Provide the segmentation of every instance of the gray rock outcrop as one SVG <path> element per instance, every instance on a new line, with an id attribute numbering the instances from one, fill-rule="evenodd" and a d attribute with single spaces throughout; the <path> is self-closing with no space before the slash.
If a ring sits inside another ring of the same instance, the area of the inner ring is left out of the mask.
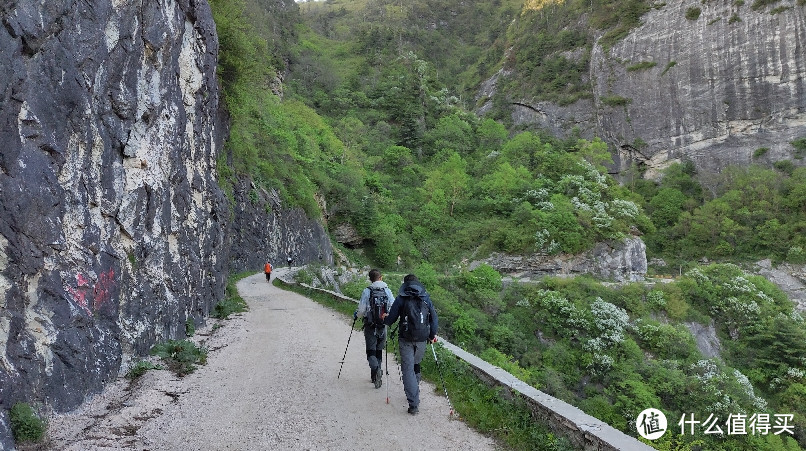
<path id="1" fill-rule="evenodd" d="M 753 269 L 754 272 L 766 278 L 772 282 L 787 294 L 788 298 L 794 302 L 796 309 L 802 312 L 806 312 L 806 265 L 781 264 L 775 267 L 768 258 L 756 263 Z"/>
<path id="2" fill-rule="evenodd" d="M 267 260 L 275 266 L 286 265 L 288 256 L 292 257 L 292 265 L 315 263 L 329 265 L 333 263 L 333 254 L 328 235 L 323 225 L 318 221 L 309 218 L 301 208 L 283 208 L 278 195 L 275 191 L 268 192 L 261 188 L 256 187 L 247 180 L 242 180 L 235 190 L 235 198 L 232 224 L 230 230 L 231 247 L 229 260 L 230 270 L 234 273 L 248 271 L 262 271 L 263 265 Z"/>
<path id="3" fill-rule="evenodd" d="M 646 247 L 642 240 L 637 237 L 629 237 L 617 243 L 599 243 L 591 250 L 578 255 L 554 255 L 536 254 L 525 256 L 508 255 L 495 253 L 483 260 L 471 263 L 470 269 L 474 269 L 479 263 L 487 263 L 501 273 L 514 277 L 525 279 L 547 276 L 571 276 L 585 274 L 589 274 L 606 279 L 620 282 L 643 281 L 647 270 Z"/>

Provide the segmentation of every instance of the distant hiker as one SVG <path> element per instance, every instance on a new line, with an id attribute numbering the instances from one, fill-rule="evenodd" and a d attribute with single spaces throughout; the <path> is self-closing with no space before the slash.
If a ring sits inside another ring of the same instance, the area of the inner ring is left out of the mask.
<path id="1" fill-rule="evenodd" d="M 264 266 L 264 271 L 266 278 L 267 282 L 270 282 L 270 278 L 272 269 L 272 265 L 267 261 Z"/>
<path id="2" fill-rule="evenodd" d="M 288 267 L 291 267 L 292 263 L 292 256 L 289 254 L 287 258 L 287 263 Z"/>
<path id="3" fill-rule="evenodd" d="M 385 348 L 387 339 L 386 327 L 382 318 L 389 313 L 395 298 L 386 283 L 382 281 L 382 276 L 379 270 L 373 268 L 368 274 L 371 284 L 362 292 L 357 310 L 354 313 L 354 319 L 360 317 L 364 318 L 364 332 L 367 358 L 371 371 L 371 380 L 377 389 L 382 386 L 382 353 Z"/>
<path id="4" fill-rule="evenodd" d="M 401 367 L 404 389 L 409 404 L 408 413 L 414 415 L 418 414 L 419 398 L 419 383 L 421 379 L 421 371 L 420 364 L 423 358 L 428 342 L 435 343 L 438 324 L 438 319 L 429 295 L 424 287 L 414 274 L 408 274 L 404 279 L 403 283 L 388 315 L 384 315 L 384 323 L 389 326 L 399 320 L 399 350 L 401 358 Z"/>

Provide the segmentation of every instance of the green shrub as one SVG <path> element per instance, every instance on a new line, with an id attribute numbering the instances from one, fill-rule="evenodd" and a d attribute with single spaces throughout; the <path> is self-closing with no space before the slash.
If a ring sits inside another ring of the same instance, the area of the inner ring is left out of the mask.
<path id="1" fill-rule="evenodd" d="M 620 106 L 625 106 L 631 103 L 632 99 L 627 98 L 615 95 L 611 95 L 609 96 L 602 96 L 600 99 L 603 104 L 613 107 Z"/>
<path id="2" fill-rule="evenodd" d="M 696 20 L 700 17 L 701 13 L 701 8 L 697 7 L 690 7 L 686 9 L 685 17 L 686 19 L 691 20 Z"/>
<path id="3" fill-rule="evenodd" d="M 359 279 L 355 279 L 341 285 L 340 290 L 343 295 L 356 299 L 360 299 L 361 295 L 363 291 L 370 283 L 368 279 L 360 278 Z"/>
<path id="4" fill-rule="evenodd" d="M 195 333 L 196 329 L 195 322 L 193 318 L 187 318 L 185 324 L 185 333 L 186 337 L 192 337 Z"/>
<path id="5" fill-rule="evenodd" d="M 781 172 L 791 176 L 795 169 L 794 163 L 790 160 L 780 160 L 773 163 L 773 167 L 777 170 Z"/>
<path id="6" fill-rule="evenodd" d="M 294 280 L 298 283 L 310 285 L 313 281 L 315 276 L 313 272 L 309 268 L 305 268 L 296 272 L 294 276 Z"/>
<path id="7" fill-rule="evenodd" d="M 649 69 L 654 67 L 658 64 L 657 63 L 652 61 L 642 61 L 642 62 L 629 66 L 625 69 L 628 71 L 636 71 Z"/>
<path id="8" fill-rule="evenodd" d="M 9 412 L 12 433 L 16 442 L 20 443 L 31 442 L 40 442 L 44 435 L 46 428 L 46 422 L 40 418 L 28 403 L 18 402 L 12 406 Z"/>
<path id="9" fill-rule="evenodd" d="M 728 24 L 732 24 L 736 22 L 741 22 L 741 19 L 736 12 L 730 18 L 728 21 Z"/>
<path id="10" fill-rule="evenodd" d="M 664 70 L 662 71 L 661 76 L 665 75 L 670 69 L 676 65 L 676 61 L 670 61 L 666 66 Z"/>
<path id="11" fill-rule="evenodd" d="M 196 364 L 206 364 L 208 350 L 199 347 L 194 343 L 188 340 L 170 340 L 156 345 L 151 349 L 151 354 L 162 358 L 169 368 L 180 377 L 192 373 L 196 368 Z"/>
<path id="12" fill-rule="evenodd" d="M 164 369 L 162 366 L 143 360 L 141 360 L 131 367 L 128 371 L 125 376 L 127 379 L 134 380 L 142 376 L 149 370 L 155 369 L 159 370 Z"/>
<path id="13" fill-rule="evenodd" d="M 753 153 L 753 158 L 755 159 L 760 157 L 766 154 L 770 149 L 767 147 L 761 147 L 756 149 Z"/>
<path id="14" fill-rule="evenodd" d="M 795 157 L 799 159 L 803 158 L 806 153 L 806 137 L 802 137 L 790 142 L 790 143 L 795 149 Z"/>
<path id="15" fill-rule="evenodd" d="M 460 274 L 460 278 L 462 282 L 467 290 L 473 292 L 485 289 L 497 292 L 502 288 L 502 276 L 491 266 L 487 264 L 483 264 L 471 271 L 465 271 Z"/>
<path id="16" fill-rule="evenodd" d="M 248 310 L 248 306 L 246 302 L 238 293 L 236 285 L 237 281 L 244 276 L 239 274 L 238 276 L 229 278 L 226 289 L 225 298 L 216 305 L 212 314 L 213 317 L 220 319 L 227 319 L 231 314 L 244 312 Z"/>
<path id="17" fill-rule="evenodd" d="M 755 11 L 763 8 L 769 5 L 771 5 L 780 1 L 781 0 L 755 0 L 751 6 L 751 9 Z"/>
<path id="18" fill-rule="evenodd" d="M 788 250 L 786 260 L 791 263 L 796 264 L 801 264 L 806 263 L 806 253 L 802 247 L 798 246 L 793 246 Z"/>

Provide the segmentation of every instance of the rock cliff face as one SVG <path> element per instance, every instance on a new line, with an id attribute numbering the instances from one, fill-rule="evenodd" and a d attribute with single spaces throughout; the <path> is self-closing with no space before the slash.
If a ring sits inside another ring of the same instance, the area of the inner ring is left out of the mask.
<path id="1" fill-rule="evenodd" d="M 561 255 L 553 256 L 538 254 L 527 256 L 522 256 L 495 254 L 483 261 L 502 273 L 520 278 L 534 278 L 544 276 L 568 276 L 588 274 L 620 282 L 644 280 L 647 270 L 646 248 L 644 242 L 640 238 L 631 237 L 616 243 L 599 243 L 591 250 L 578 255 Z M 473 262 L 470 266 L 471 270 L 483 262 Z"/>
<path id="2" fill-rule="evenodd" d="M 266 256 L 283 257 L 289 248 L 298 261 L 332 260 L 326 234 L 318 222 L 309 220 L 300 210 L 258 207 L 247 201 L 249 189 L 235 188 L 235 213 L 218 185 L 216 161 L 227 130 L 219 109 L 216 73 L 218 42 L 209 6 L 205 0 L 144 1 L 140 0 L 0 2 L 0 178 L 0 449 L 12 448 L 6 412 L 18 400 L 60 411 L 74 408 L 161 340 L 183 338 L 186 320 L 201 323 L 224 294 L 228 269 L 259 271 Z"/>
<path id="3" fill-rule="evenodd" d="M 0 212 L 0 305 L 0 399 L 5 410 L 16 401 L 41 402 L 58 411 L 73 408 L 119 373 L 125 355 L 144 354 L 155 341 L 180 337 L 189 318 L 200 323 L 223 293 L 227 274 L 227 249 L 224 233 L 230 210 L 215 178 L 218 97 L 216 77 L 217 38 L 207 2 L 179 2 L 98 1 L 5 2 L 2 10 L 0 88 L 0 141 L 4 146 L 0 162 L 2 205 Z"/>
<path id="4" fill-rule="evenodd" d="M 540 102 L 516 101 L 514 117 L 516 123 L 534 123 L 557 132 L 567 132 L 572 125 L 578 127 L 584 136 L 599 136 L 618 149 L 617 169 L 625 170 L 633 161 L 646 166 L 651 176 L 671 162 L 687 159 L 706 171 L 717 171 L 729 164 L 745 165 L 754 162 L 769 164 L 781 160 L 802 164 L 790 142 L 806 134 L 806 7 L 795 0 L 784 0 L 754 11 L 748 1 L 739 6 L 736 1 L 690 2 L 675 0 L 660 4 L 642 17 L 643 24 L 609 49 L 594 45 L 589 69 L 594 98 L 565 107 Z M 697 7 L 702 11 L 696 20 L 686 19 L 687 10 Z M 753 158 L 758 148 L 768 148 L 767 152 Z"/>
<path id="5" fill-rule="evenodd" d="M 288 256 L 292 257 L 292 265 L 308 263 L 318 263 L 329 265 L 333 263 L 333 253 L 328 235 L 321 223 L 308 218 L 303 210 L 298 208 L 292 209 L 282 208 L 277 192 L 267 192 L 254 186 L 248 181 L 244 181 L 236 187 L 233 220 L 230 235 L 232 243 L 230 258 L 230 270 L 236 272 L 262 270 L 264 264 L 267 260 L 275 266 L 286 265 Z"/>

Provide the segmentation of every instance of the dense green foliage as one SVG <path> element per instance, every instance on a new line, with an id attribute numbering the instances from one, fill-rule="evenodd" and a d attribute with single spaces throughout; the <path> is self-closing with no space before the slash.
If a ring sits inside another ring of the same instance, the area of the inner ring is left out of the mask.
<path id="1" fill-rule="evenodd" d="M 644 199 L 644 205 L 657 231 L 644 237 L 651 254 L 661 256 L 675 262 L 691 261 L 701 258 L 746 261 L 766 258 L 802 264 L 806 239 L 806 167 L 783 172 L 755 166 L 726 168 L 721 174 L 697 176 L 692 164 L 670 166 L 660 183 L 643 182 L 635 189 Z"/>
<path id="2" fill-rule="evenodd" d="M 46 428 L 46 423 L 36 413 L 30 405 L 26 403 L 18 402 L 13 405 L 9 411 L 9 419 L 12 433 L 16 442 L 18 443 L 35 442 L 39 442 L 43 439 Z"/>
<path id="3" fill-rule="evenodd" d="M 635 283 L 612 289 L 588 278 L 546 279 L 536 284 L 515 284 L 502 291 L 492 289 L 496 279 L 489 268 L 481 267 L 428 287 L 439 313 L 443 336 L 550 394 L 571 403 L 631 435 L 635 435 L 634 422 L 639 412 L 651 405 L 664 411 L 669 419 L 671 433 L 652 444 L 663 449 L 696 449 L 698 443 L 708 449 L 799 449 L 791 434 L 714 437 L 698 432 L 681 436 L 677 422 L 685 414 L 704 419 L 712 413 L 725 421 L 730 414 L 794 414 L 795 438 L 803 442 L 806 423 L 803 389 L 806 378 L 803 367 L 806 356 L 806 324 L 783 293 L 763 277 L 747 275 L 734 265 L 712 265 L 693 269 L 674 282 L 654 286 Z M 702 356 L 692 331 L 697 323 L 703 328 L 712 323 L 723 346 L 722 360 Z"/>
<path id="4" fill-rule="evenodd" d="M 361 263 L 415 272 L 432 292 L 446 337 L 521 378 L 633 435 L 635 415 L 648 406 L 664 409 L 672 427 L 683 413 L 701 415 L 739 413 L 794 413 L 798 439 L 804 444 L 806 326 L 783 295 L 764 279 L 746 275 L 735 265 L 700 266 L 692 262 L 703 259 L 741 263 L 762 258 L 795 263 L 806 263 L 806 171 L 789 161 L 776 161 L 773 168 L 727 168 L 718 175 L 697 174 L 690 163 L 670 167 L 659 183 L 637 179 L 622 187 L 605 173 L 611 154 L 602 140 L 558 139 L 541 132 L 509 129 L 506 90 L 516 89 L 526 97 L 568 103 L 591 95 L 584 79 L 594 35 L 607 47 L 625 35 L 650 7 L 646 1 L 525 2 L 464 2 L 331 1 L 302 4 L 300 17 L 290 2 L 282 20 L 265 25 L 269 3 L 212 0 L 222 49 L 220 75 L 232 121 L 231 136 L 218 167 L 226 188 L 240 177 L 251 177 L 259 189 L 276 190 L 285 202 L 305 208 L 312 217 L 321 214 L 316 195 L 326 200 L 328 227 L 351 224 L 365 240 Z M 653 286 L 634 284 L 613 288 L 584 277 L 573 280 L 547 279 L 535 284 L 509 284 L 489 265 L 466 271 L 458 263 L 499 251 L 516 254 L 581 252 L 601 241 L 620 239 L 630 233 L 642 233 L 651 257 L 662 257 L 667 264 L 652 271 L 681 275 L 675 282 Z M 728 438 L 668 436 L 652 445 L 668 449 L 798 449 L 787 434 Z M 467 112 L 469 92 L 503 66 L 520 75 L 499 81 L 499 88 L 491 113 L 485 120 Z M 723 347 L 721 359 L 703 357 L 690 330 L 712 324 Z M 468 391 L 469 411 L 497 394 Z M 623 109 L 632 99 L 615 96 L 601 98 L 604 105 Z M 283 98 L 271 92 L 276 73 L 286 73 Z M 802 138 L 791 142 L 793 158 L 803 157 L 806 147 Z M 354 298 L 365 285 L 356 281 L 341 288 Z M 626 68 L 635 71 L 655 67 L 653 62 L 639 60 Z M 314 268 L 298 275 L 308 283 L 318 276 Z M 354 306 L 330 299 L 335 307 L 350 314 Z M 385 279 L 393 287 L 399 284 L 399 273 Z M 526 417 L 515 413 L 516 423 L 530 423 Z M 529 448 L 528 438 L 512 446 Z M 496 406 L 477 409 L 482 417 Z"/>

